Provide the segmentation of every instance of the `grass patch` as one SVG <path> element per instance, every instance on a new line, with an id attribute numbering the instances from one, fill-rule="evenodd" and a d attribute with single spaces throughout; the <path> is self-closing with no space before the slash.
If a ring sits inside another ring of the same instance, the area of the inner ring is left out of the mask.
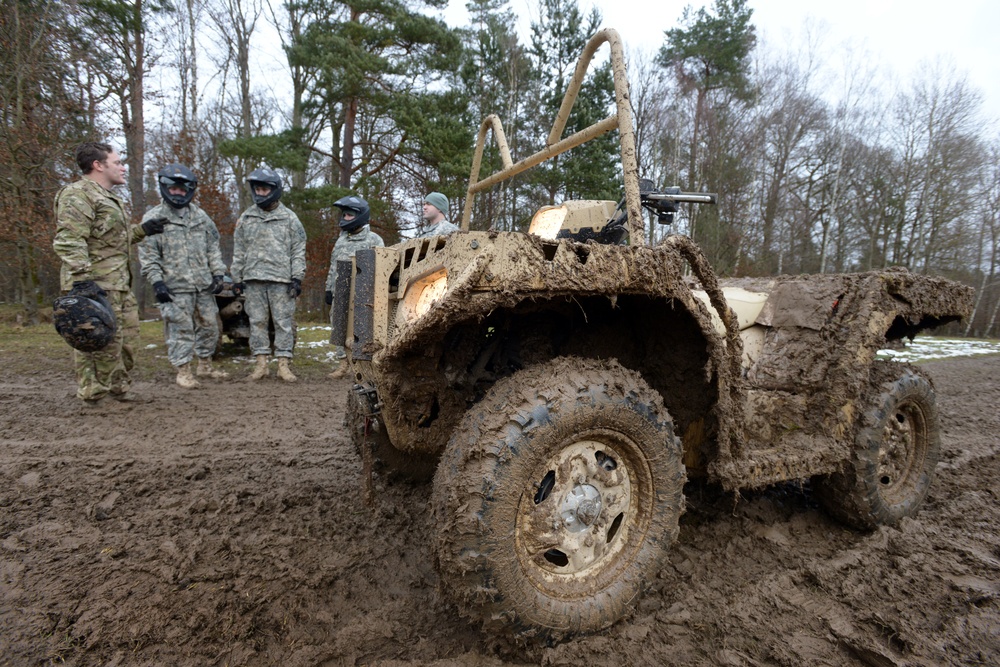
<path id="1" fill-rule="evenodd" d="M 35 325 L 19 325 L 12 319 L 0 318 L 0 359 L 7 371 L 22 374 L 29 374 L 40 371 L 64 371 L 72 376 L 72 350 L 56 332 L 50 321 Z M 302 322 L 298 324 L 297 338 L 292 368 L 303 379 L 320 379 L 335 367 L 331 359 L 333 348 L 328 342 L 330 331 L 329 325 L 321 322 Z M 162 322 L 158 320 L 148 320 L 140 323 L 140 338 L 136 350 L 136 367 L 132 374 L 136 380 L 172 379 L 175 371 L 168 361 Z M 249 373 L 254 360 L 248 347 L 231 343 L 225 338 L 215 356 L 215 365 L 231 373 L 232 378 L 239 378 Z"/>

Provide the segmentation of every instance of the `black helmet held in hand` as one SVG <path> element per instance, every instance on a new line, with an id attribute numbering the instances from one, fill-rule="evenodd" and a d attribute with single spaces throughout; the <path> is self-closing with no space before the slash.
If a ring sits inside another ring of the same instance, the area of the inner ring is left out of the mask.
<path id="1" fill-rule="evenodd" d="M 53 322 L 58 333 L 71 347 L 84 352 L 97 352 L 108 346 L 116 335 L 116 319 L 112 308 L 104 292 L 99 290 L 98 293 L 80 294 L 74 291 L 57 298 L 53 303 Z"/>
<path id="2" fill-rule="evenodd" d="M 159 191 L 164 201 L 173 208 L 178 209 L 188 206 L 192 201 L 197 185 L 197 178 L 193 172 L 185 166 L 178 164 L 170 164 L 158 171 L 158 179 Z M 168 191 L 172 187 L 180 187 L 185 189 L 185 193 L 181 195 L 172 194 Z"/>
<path id="3" fill-rule="evenodd" d="M 280 177 L 274 170 L 264 167 L 252 171 L 248 177 L 247 182 L 250 187 L 252 197 L 256 205 L 264 209 L 268 209 L 279 200 L 282 194 L 282 182 Z M 270 187 L 270 192 L 266 195 L 261 196 L 256 193 L 255 187 L 259 185 L 264 185 Z"/>
<path id="4" fill-rule="evenodd" d="M 368 203 L 363 199 L 357 196 L 351 195 L 340 199 L 334 203 L 335 207 L 339 208 L 344 212 L 351 212 L 355 215 L 352 219 L 346 220 L 342 215 L 339 225 L 344 231 L 351 232 L 356 231 L 368 223 L 370 219 L 370 208 Z"/>

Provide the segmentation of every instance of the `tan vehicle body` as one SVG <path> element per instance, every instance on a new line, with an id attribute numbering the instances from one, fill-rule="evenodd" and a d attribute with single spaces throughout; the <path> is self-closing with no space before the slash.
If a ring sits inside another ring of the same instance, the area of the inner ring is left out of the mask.
<path id="1" fill-rule="evenodd" d="M 513 165 L 498 120 L 490 117 L 480 133 L 462 228 L 468 230 L 473 194 L 606 130 L 619 129 L 626 195 L 618 210 L 633 242 L 629 245 L 574 241 L 582 230 L 598 231 L 616 212 L 615 202 L 567 202 L 560 214 L 563 239 L 516 232 L 468 231 L 363 251 L 338 267 L 337 303 L 348 304 L 334 319 L 334 335 L 347 347 L 353 381 L 348 415 L 361 452 L 415 478 L 435 474 L 433 510 L 441 523 L 437 557 L 443 583 L 462 612 L 490 628 L 551 635 L 598 630 L 625 615 L 638 593 L 654 585 L 655 571 L 676 535 L 684 477 L 705 477 L 731 491 L 812 478 L 832 513 L 861 528 L 893 522 L 916 511 L 936 462 L 937 422 L 932 389 L 917 371 L 877 361 L 876 352 L 894 342 L 969 315 L 973 290 L 955 282 L 893 269 L 868 273 L 718 280 L 692 240 L 674 235 L 655 247 L 644 245 L 642 208 L 651 202 L 638 180 L 620 49 L 613 30 L 592 39 L 576 72 L 580 80 L 597 45 L 610 42 L 620 104 L 618 115 L 566 140 L 558 117 L 548 150 Z M 504 172 L 479 181 L 478 166 L 487 129 L 492 129 L 504 159 Z M 563 125 L 579 84 L 574 79 L 560 115 Z"/>
<path id="2" fill-rule="evenodd" d="M 729 489 L 749 488 L 831 472 L 848 457 L 858 404 L 877 352 L 898 340 L 969 313 L 972 290 L 957 283 L 896 270 L 856 274 L 720 280 L 720 293 L 735 292 L 734 303 L 754 316 L 741 326 L 741 351 L 732 351 L 705 294 L 681 274 L 685 259 L 673 244 L 651 247 L 610 246 L 546 240 L 520 233 L 459 232 L 450 236 L 412 241 L 374 251 L 372 303 L 363 310 L 372 314 L 371 339 L 348 341 L 356 382 L 379 388 L 383 426 L 395 448 L 419 455 L 440 455 L 457 420 L 497 379 L 483 362 L 506 347 L 518 346 L 518 365 L 527 366 L 561 355 L 615 359 L 638 371 L 663 397 L 684 441 L 684 460 L 692 474 L 708 474 Z M 552 341 L 560 332 L 573 331 L 559 347 Z M 447 286 L 432 298 L 437 281 Z"/>

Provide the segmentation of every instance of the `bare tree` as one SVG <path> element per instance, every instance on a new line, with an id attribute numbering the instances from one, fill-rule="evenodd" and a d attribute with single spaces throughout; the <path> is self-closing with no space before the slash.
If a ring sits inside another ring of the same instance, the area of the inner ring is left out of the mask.
<path id="1" fill-rule="evenodd" d="M 982 170 L 981 191 L 979 211 L 978 260 L 976 267 L 981 274 L 973 312 L 967 320 L 964 332 L 966 336 L 976 333 L 974 326 L 983 318 L 987 323 L 977 332 L 981 335 L 989 336 L 994 332 L 1000 307 L 1000 277 L 997 272 L 1000 268 L 1000 141 L 994 140 L 990 150 L 986 168 Z M 986 318 L 979 316 L 984 310 L 989 314 Z"/>
<path id="2" fill-rule="evenodd" d="M 262 119 L 258 116 L 255 123 L 255 105 L 252 96 L 251 40 L 264 10 L 264 0 L 208 0 L 208 11 L 219 44 L 223 51 L 219 68 L 227 72 L 235 68 L 238 89 L 235 99 L 236 116 L 235 135 L 246 140 L 258 133 Z M 236 183 L 240 210 L 251 204 L 249 192 L 240 186 L 255 166 L 246 158 L 237 157 L 230 161 Z M 222 88 L 223 99 L 228 98 L 228 91 L 223 83 Z"/>
<path id="3" fill-rule="evenodd" d="M 775 252 L 776 228 L 780 220 L 790 220 L 788 205 L 792 202 L 787 193 L 794 174 L 802 168 L 826 123 L 827 107 L 811 89 L 816 72 L 816 62 L 812 44 L 803 54 L 785 54 L 778 62 L 765 64 L 759 70 L 759 100 L 758 117 L 759 129 L 754 133 L 761 138 L 759 174 L 761 195 L 760 244 L 757 260 L 757 269 L 768 275 L 777 269 L 778 259 Z"/>
<path id="4" fill-rule="evenodd" d="M 677 104 L 678 96 L 675 81 L 663 76 L 662 70 L 650 53 L 632 53 L 629 65 L 630 93 L 634 117 L 637 157 L 640 175 L 652 181 L 658 187 L 679 185 L 683 168 L 680 163 L 682 151 L 680 137 L 687 135 L 689 130 L 684 126 L 693 120 L 685 114 L 685 106 Z M 668 228 L 650 223 L 647 227 L 647 242 L 654 246 L 667 234 Z"/>
<path id="5" fill-rule="evenodd" d="M 905 138 L 906 153 L 903 158 L 906 191 L 905 234 L 901 228 L 898 242 L 905 264 L 925 272 L 930 271 L 935 260 L 941 256 L 944 246 L 959 229 L 965 209 L 960 192 L 968 192 L 984 154 L 976 135 L 980 94 L 969 87 L 966 79 L 956 73 L 951 65 L 939 61 L 922 67 L 913 81 L 910 89 L 899 96 L 897 109 L 900 135 Z"/>

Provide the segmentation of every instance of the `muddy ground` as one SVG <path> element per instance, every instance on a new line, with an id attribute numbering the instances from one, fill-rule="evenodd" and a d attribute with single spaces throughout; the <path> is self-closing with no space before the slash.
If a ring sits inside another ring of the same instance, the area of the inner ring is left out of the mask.
<path id="1" fill-rule="evenodd" d="M 644 598 L 634 616 L 595 636 L 580 637 L 552 646 L 514 646 L 490 639 L 460 620 L 436 592 L 437 579 L 430 554 L 429 488 L 378 484 L 379 498 L 374 509 L 361 504 L 360 469 L 342 425 L 345 380 L 308 379 L 296 385 L 221 383 L 187 393 L 162 374 L 145 379 L 138 389 L 157 398 L 151 404 L 82 410 L 74 399 L 68 361 L 39 360 L 31 373 L 0 373 L 0 665 L 474 665 L 490 667 L 505 665 L 998 665 L 1000 655 L 1000 356 L 928 363 L 943 413 L 943 457 L 928 501 L 917 519 L 869 534 L 854 533 L 824 516 L 810 496 L 808 486 L 787 485 L 735 499 L 712 487 L 689 483 L 680 539 L 663 574 L 664 593 Z"/>

